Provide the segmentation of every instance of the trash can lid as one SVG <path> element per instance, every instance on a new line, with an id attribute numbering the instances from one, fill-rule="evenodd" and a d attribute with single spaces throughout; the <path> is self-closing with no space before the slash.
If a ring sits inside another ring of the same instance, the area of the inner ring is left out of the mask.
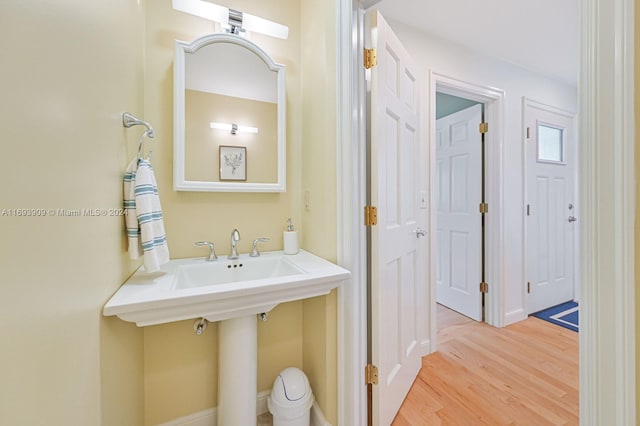
<path id="1" fill-rule="evenodd" d="M 308 396 L 310 392 L 310 388 L 308 380 L 304 373 L 300 370 L 294 367 L 290 367 L 283 370 L 277 378 L 276 378 L 272 392 L 272 397 L 277 401 L 283 402 L 288 401 L 298 401 Z"/>

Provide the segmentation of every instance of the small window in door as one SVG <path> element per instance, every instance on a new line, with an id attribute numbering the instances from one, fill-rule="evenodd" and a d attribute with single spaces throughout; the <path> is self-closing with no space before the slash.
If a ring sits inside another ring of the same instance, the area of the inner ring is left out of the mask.
<path id="1" fill-rule="evenodd" d="M 537 128 L 538 144 L 538 161 L 560 163 L 564 162 L 564 142 L 563 138 L 564 134 L 564 130 L 562 129 L 542 124 L 538 124 Z"/>

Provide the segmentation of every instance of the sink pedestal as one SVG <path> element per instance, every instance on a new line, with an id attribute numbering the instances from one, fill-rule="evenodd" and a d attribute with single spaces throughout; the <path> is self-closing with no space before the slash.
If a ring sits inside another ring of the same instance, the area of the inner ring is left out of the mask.
<path id="1" fill-rule="evenodd" d="M 219 321 L 219 333 L 218 392 L 217 425 L 233 425 L 256 426 L 257 372 L 257 315 L 247 315 L 240 317 Z"/>
<path id="2" fill-rule="evenodd" d="M 123 320 L 134 322 L 139 326 L 148 326 L 198 318 L 203 318 L 211 322 L 219 322 L 218 411 L 218 426 L 256 426 L 257 368 L 257 314 L 271 311 L 279 304 L 328 294 L 351 276 L 349 271 L 301 249 L 297 255 L 286 255 L 281 251 L 263 252 L 259 258 L 244 254 L 237 260 L 219 260 L 215 262 L 206 262 L 202 258 L 174 259 L 162 265 L 160 273 L 149 273 L 142 267 L 115 293 L 103 308 L 104 315 L 116 315 Z"/>

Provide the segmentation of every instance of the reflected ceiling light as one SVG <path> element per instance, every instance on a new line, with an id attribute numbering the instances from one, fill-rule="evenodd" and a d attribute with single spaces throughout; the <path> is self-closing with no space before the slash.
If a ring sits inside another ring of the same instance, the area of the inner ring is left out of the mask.
<path id="1" fill-rule="evenodd" d="M 233 123 L 226 123 L 210 122 L 210 129 L 216 129 L 228 131 L 235 136 L 238 133 L 251 133 L 255 134 L 258 133 L 259 128 L 248 126 L 240 125 Z"/>
<path id="2" fill-rule="evenodd" d="M 199 0 L 172 0 L 172 4 L 174 9 L 220 23 L 227 32 L 238 35 L 242 32 L 249 31 L 263 34 L 282 39 L 288 39 L 288 27 L 284 25 L 249 14 L 212 3 Z"/>

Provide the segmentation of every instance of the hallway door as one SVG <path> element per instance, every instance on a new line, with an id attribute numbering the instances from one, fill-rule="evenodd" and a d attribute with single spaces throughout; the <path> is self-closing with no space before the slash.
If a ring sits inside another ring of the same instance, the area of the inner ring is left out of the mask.
<path id="1" fill-rule="evenodd" d="M 378 368 L 378 384 L 372 386 L 372 416 L 374 425 L 387 426 L 391 423 L 420 369 L 428 328 L 426 313 L 428 308 L 428 287 L 426 269 L 428 263 L 425 227 L 427 223 L 426 205 L 421 203 L 420 184 L 421 153 L 418 68 L 378 11 L 370 12 L 370 47 L 377 48 L 377 65 L 371 69 L 370 132 L 370 203 L 378 208 L 378 224 L 371 227 L 371 324 L 371 360 Z"/>
<path id="2" fill-rule="evenodd" d="M 575 140 L 573 128 L 574 117 L 568 114 L 556 111 L 548 107 L 526 99 L 525 103 L 526 163 L 526 203 L 525 208 L 526 230 L 525 238 L 526 256 L 526 270 L 528 298 L 528 313 L 533 313 L 573 299 L 574 295 L 574 270 L 576 251 L 574 247 L 574 232 L 576 232 L 575 179 Z"/>
<path id="3" fill-rule="evenodd" d="M 482 294 L 479 289 L 482 278 L 482 218 L 479 208 L 482 198 L 482 136 L 479 129 L 482 118 L 482 105 L 478 104 L 468 108 L 441 118 L 436 121 L 436 201 L 437 246 L 436 261 L 436 301 L 441 304 L 477 321 L 482 321 Z"/>

